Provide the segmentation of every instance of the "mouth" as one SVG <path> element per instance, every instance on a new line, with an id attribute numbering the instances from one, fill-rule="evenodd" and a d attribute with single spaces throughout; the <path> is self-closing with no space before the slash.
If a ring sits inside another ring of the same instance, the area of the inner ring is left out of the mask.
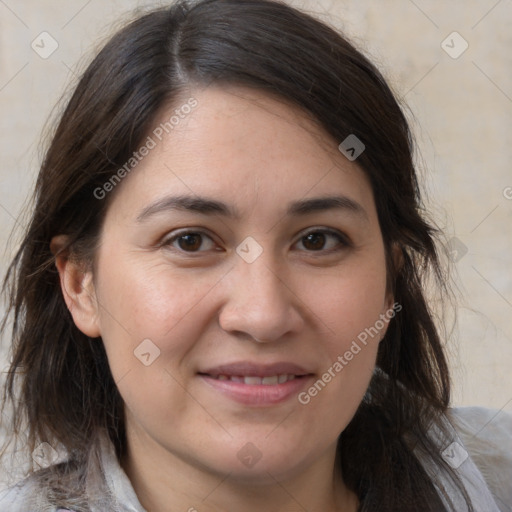
<path id="1" fill-rule="evenodd" d="M 282 403 L 297 395 L 315 375 L 298 365 L 290 363 L 279 363 L 264 365 L 258 365 L 248 362 L 241 362 L 228 365 L 224 365 L 198 372 L 198 377 L 212 389 L 228 399 L 247 406 L 268 406 Z"/>
<path id="2" fill-rule="evenodd" d="M 258 376 L 228 375 L 221 374 L 217 375 L 203 374 L 199 374 L 221 381 L 228 381 L 242 383 L 246 385 L 262 385 L 271 386 L 284 383 L 295 379 L 304 377 L 305 375 L 284 374 L 262 377 Z"/>

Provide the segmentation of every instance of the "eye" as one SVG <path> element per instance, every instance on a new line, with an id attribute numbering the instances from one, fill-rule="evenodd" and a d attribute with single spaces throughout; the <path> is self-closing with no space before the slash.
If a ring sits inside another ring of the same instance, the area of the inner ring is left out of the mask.
<path id="1" fill-rule="evenodd" d="M 301 244 L 304 249 L 309 252 L 318 252 L 320 251 L 329 252 L 342 249 L 350 245 L 346 237 L 335 231 L 324 229 L 316 229 L 311 231 L 310 231 L 301 237 L 297 244 Z"/>
<path id="2" fill-rule="evenodd" d="M 350 245 L 346 236 L 339 232 L 327 229 L 316 229 L 310 231 L 305 234 L 297 241 L 295 245 L 299 245 L 299 249 L 309 252 L 331 252 L 342 249 Z M 214 250 L 216 249 L 216 244 L 211 237 L 202 231 L 194 231 L 191 230 L 179 232 L 165 239 L 161 245 L 178 251 L 188 253 L 197 253 Z"/>
<path id="3" fill-rule="evenodd" d="M 183 231 L 166 239 L 162 244 L 162 246 L 171 247 L 180 251 L 192 253 L 195 252 L 202 252 L 214 249 L 216 244 L 208 235 L 200 231 Z"/>

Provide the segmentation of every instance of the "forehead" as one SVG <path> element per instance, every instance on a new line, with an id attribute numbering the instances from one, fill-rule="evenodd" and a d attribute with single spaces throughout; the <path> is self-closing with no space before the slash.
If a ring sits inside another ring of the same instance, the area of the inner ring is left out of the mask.
<path id="1" fill-rule="evenodd" d="M 244 88 L 228 87 L 210 87 L 203 89 L 194 89 L 172 105 L 162 110 L 149 131 L 146 141 L 151 148 L 124 180 L 118 190 L 118 198 L 125 210 L 135 209 L 166 195 L 188 194 L 215 198 L 232 205 L 239 212 L 257 209 L 261 213 L 268 212 L 293 200 L 322 195 L 344 194 L 372 209 L 373 198 L 368 180 L 357 164 L 348 160 L 339 152 L 337 142 L 299 109 L 262 92 Z"/>

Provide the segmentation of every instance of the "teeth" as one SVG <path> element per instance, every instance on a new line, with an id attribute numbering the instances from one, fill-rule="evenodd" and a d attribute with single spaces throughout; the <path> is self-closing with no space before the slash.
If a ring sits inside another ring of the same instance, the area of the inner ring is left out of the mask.
<path id="1" fill-rule="evenodd" d="M 283 375 L 279 375 L 278 378 L 278 383 L 280 384 L 286 382 L 287 380 L 292 380 L 292 378 L 295 378 L 295 375 L 293 375 L 289 376 L 285 374 Z M 290 379 L 289 378 L 290 376 Z"/>
<path id="2" fill-rule="evenodd" d="M 247 385 L 273 385 L 282 384 L 288 381 L 295 379 L 296 375 L 282 374 L 281 375 L 267 376 L 268 377 L 248 376 L 243 377 L 241 376 L 235 376 L 219 375 L 215 376 L 215 379 L 225 381 L 230 380 L 234 382 L 238 382 L 243 383 Z"/>
<path id="3" fill-rule="evenodd" d="M 262 384 L 262 378 L 258 377 L 257 377 L 248 376 L 244 377 L 244 383 L 248 385 L 257 385 Z"/>

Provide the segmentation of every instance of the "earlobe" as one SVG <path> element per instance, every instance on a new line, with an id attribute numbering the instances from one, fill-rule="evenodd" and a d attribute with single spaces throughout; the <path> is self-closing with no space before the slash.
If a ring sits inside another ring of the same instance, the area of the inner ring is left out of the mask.
<path id="1" fill-rule="evenodd" d="M 55 257 L 55 264 L 59 274 L 61 290 L 65 301 L 68 308 L 78 329 L 88 336 L 94 338 L 100 336 L 97 301 L 94 287 L 92 271 L 86 267 L 85 263 L 76 260 L 70 256 L 70 252 L 68 248 L 68 238 L 62 234 L 53 238 L 50 244 L 50 248 Z"/>

